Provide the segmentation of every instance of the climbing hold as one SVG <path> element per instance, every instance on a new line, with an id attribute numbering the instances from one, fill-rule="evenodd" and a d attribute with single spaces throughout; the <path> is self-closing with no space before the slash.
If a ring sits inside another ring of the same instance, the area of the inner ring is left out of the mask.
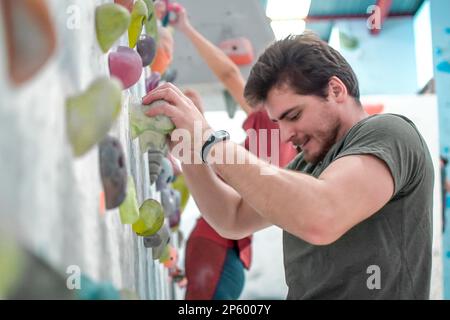
<path id="1" fill-rule="evenodd" d="M 125 200 L 127 185 L 127 172 L 125 164 L 125 156 L 120 141 L 112 136 L 106 136 L 99 145 L 99 163 L 102 182 L 105 194 L 106 206 L 107 209 L 112 209 L 117 207 Z"/>
<path id="2" fill-rule="evenodd" d="M 101 78 L 93 82 L 86 91 L 76 96 L 70 97 L 66 99 L 66 116 L 68 136 L 75 156 L 81 156 L 86 152 L 106 135 L 114 121 L 119 116 L 121 107 L 121 93 L 122 87 L 119 81 L 115 79 Z"/>
<path id="3" fill-rule="evenodd" d="M 177 262 L 178 256 L 176 248 L 172 246 L 170 244 L 166 247 L 168 247 L 168 256 L 162 255 L 160 258 L 160 262 L 163 263 L 166 268 L 171 268 L 175 267 Z"/>
<path id="4" fill-rule="evenodd" d="M 144 22 L 148 17 L 148 9 L 144 1 L 140 0 L 137 0 L 134 5 L 131 14 L 131 20 L 130 24 L 128 28 L 128 33 L 129 43 L 130 49 L 135 47 L 141 33 Z"/>
<path id="5" fill-rule="evenodd" d="M 151 72 L 150 76 L 146 78 L 145 82 L 146 86 L 146 93 L 148 93 L 157 87 L 161 79 L 161 75 L 157 72 Z"/>
<path id="6" fill-rule="evenodd" d="M 177 70 L 172 68 L 168 68 L 165 72 L 162 77 L 162 81 L 163 80 L 166 82 L 174 83 L 177 77 Z"/>
<path id="7" fill-rule="evenodd" d="M 181 217 L 180 211 L 176 211 L 175 214 L 171 215 L 169 218 L 169 226 L 172 231 L 176 231 L 180 225 Z"/>
<path id="8" fill-rule="evenodd" d="M 164 188 L 166 189 L 161 190 L 161 204 L 164 210 L 165 217 L 169 217 L 175 214 L 177 209 L 176 206 L 176 197 L 174 193 L 172 192 L 173 190 L 169 188 Z"/>
<path id="9" fill-rule="evenodd" d="M 118 4 L 124 7 L 131 13 L 133 6 L 134 0 L 114 0 L 114 3 Z"/>
<path id="10" fill-rule="evenodd" d="M 181 214 L 184 210 L 188 202 L 190 195 L 190 193 L 185 181 L 185 179 L 183 175 L 178 175 L 172 185 L 174 189 L 179 191 L 181 196 L 180 207 Z"/>
<path id="11" fill-rule="evenodd" d="M 150 65 L 154 58 L 156 53 L 156 43 L 154 39 L 150 36 L 146 35 L 143 35 L 139 40 L 137 43 L 137 51 L 141 57 L 142 61 L 142 66 L 146 66 Z"/>
<path id="12" fill-rule="evenodd" d="M 155 117 L 149 117 L 145 115 L 150 109 L 155 107 L 162 103 L 166 103 L 164 100 L 157 100 L 148 105 L 143 105 L 139 103 L 131 103 L 130 108 L 130 125 L 133 139 L 139 136 L 145 131 L 149 130 L 158 132 L 165 135 L 171 133 L 175 128 L 173 122 L 166 116 L 162 115 L 158 115 Z"/>
<path id="13" fill-rule="evenodd" d="M 354 50 L 358 48 L 359 46 L 359 41 L 357 37 L 355 36 L 342 31 L 339 31 L 339 41 L 342 48 L 350 50 Z"/>
<path id="14" fill-rule="evenodd" d="M 380 104 L 365 104 L 363 105 L 363 109 L 370 115 L 379 114 L 383 112 L 384 110 L 384 106 L 381 102 Z"/>
<path id="15" fill-rule="evenodd" d="M 450 61 L 443 61 L 439 63 L 438 63 L 436 67 L 438 71 L 445 73 L 450 73 Z"/>
<path id="16" fill-rule="evenodd" d="M 161 150 L 157 149 L 150 149 L 148 152 L 148 162 L 149 168 L 150 184 L 153 185 L 153 184 L 157 179 L 161 171 L 161 164 L 164 157 L 164 153 Z"/>
<path id="17" fill-rule="evenodd" d="M 25 268 L 25 259 L 24 254 L 19 246 L 12 237 L 7 237 L 3 234 L 0 234 L 0 299 L 2 300 L 8 298 L 12 289 L 19 283 Z"/>
<path id="18" fill-rule="evenodd" d="M 4 16 L 6 44 L 9 66 L 9 76 L 12 82 L 16 85 L 21 84 L 33 77 L 39 70 L 49 59 L 53 53 L 56 47 L 56 33 L 48 11 L 47 5 L 45 1 L 36 1 L 28 0 L 24 1 L 2 0 L 0 2 L 1 10 Z"/>
<path id="19" fill-rule="evenodd" d="M 80 289 L 76 291 L 77 295 L 80 300 L 120 300 L 120 295 L 119 291 L 115 288 L 113 284 L 109 282 L 101 282 L 99 283 L 95 282 L 84 274 L 82 274 L 80 280 Z"/>
<path id="20" fill-rule="evenodd" d="M 172 61 L 173 56 L 173 52 L 174 42 L 172 34 L 167 28 L 161 27 L 158 29 L 158 33 L 159 39 L 155 57 L 150 67 L 152 71 L 159 72 L 161 75 L 165 73 L 168 67 Z"/>
<path id="21" fill-rule="evenodd" d="M 148 130 L 139 135 L 139 140 L 140 150 L 142 154 L 150 150 L 158 150 L 165 154 L 167 153 L 168 147 L 167 140 L 167 136 L 164 134 L 154 131 Z"/>
<path id="22" fill-rule="evenodd" d="M 162 263 L 163 263 L 170 259 L 170 250 L 171 246 L 169 242 L 163 249 L 159 258 L 159 262 Z"/>
<path id="23" fill-rule="evenodd" d="M 157 246 L 156 247 L 152 247 L 152 258 L 155 260 L 160 258 L 163 252 L 170 240 L 170 232 L 167 226 L 163 225 L 161 229 L 157 232 L 161 239 L 161 243 Z"/>
<path id="24" fill-rule="evenodd" d="M 121 5 L 110 3 L 109 3 L 97 7 L 95 11 L 96 36 L 100 47 L 105 54 L 127 29 L 130 24 L 130 13 Z"/>
<path id="25" fill-rule="evenodd" d="M 116 77 L 122 82 L 124 90 L 132 86 L 140 79 L 142 72 L 142 60 L 139 54 L 134 50 L 123 46 L 119 46 L 116 52 L 110 52 L 108 60 L 109 64 L 110 75 Z"/>
<path id="26" fill-rule="evenodd" d="M 155 57 L 150 67 L 153 72 L 157 72 L 161 74 L 164 74 L 172 61 L 172 55 L 169 51 L 164 48 L 159 44 L 158 45 Z"/>
<path id="27" fill-rule="evenodd" d="M 232 119 L 233 119 L 237 110 L 237 103 L 231 95 L 228 90 L 223 90 L 223 93 L 225 101 L 226 110 L 229 118 Z"/>
<path id="28" fill-rule="evenodd" d="M 156 182 L 156 187 L 157 191 L 162 191 L 162 190 L 167 188 L 169 183 L 171 183 L 173 179 L 173 171 L 172 166 L 170 162 L 167 158 L 163 158 L 161 164 L 161 171 Z"/>
<path id="29" fill-rule="evenodd" d="M 157 17 L 154 5 L 152 0 L 144 0 L 148 10 L 148 16 L 144 23 L 145 27 L 146 34 L 150 36 L 154 39 L 157 44 L 158 40 Z"/>
<path id="30" fill-rule="evenodd" d="M 180 223 L 181 217 L 181 197 L 180 193 L 176 190 L 170 189 L 173 194 L 173 198 L 175 199 L 175 211 L 169 217 L 169 227 L 173 230 L 177 229 Z"/>
<path id="31" fill-rule="evenodd" d="M 128 176 L 127 187 L 127 193 L 125 199 L 120 206 L 119 209 L 121 221 L 122 224 L 134 224 L 139 218 L 139 210 L 137 201 L 135 185 L 134 180 L 131 176 Z"/>
<path id="32" fill-rule="evenodd" d="M 160 263 L 164 263 L 163 262 L 168 260 L 170 255 L 170 245 L 168 242 L 166 245 L 162 247 L 159 253 L 159 257 L 156 259 L 158 259 Z M 155 257 L 154 258 L 155 260 Z"/>
<path id="33" fill-rule="evenodd" d="M 133 224 L 132 228 L 138 235 L 143 236 L 149 236 L 155 234 L 162 226 L 164 222 L 164 214 L 163 209 L 159 202 L 153 199 L 146 199 L 139 209 L 139 219 Z"/>
<path id="34" fill-rule="evenodd" d="M 224 41 L 219 44 L 219 46 L 228 56 L 235 64 L 240 65 L 247 65 L 252 63 L 254 57 L 252 45 L 248 39 L 243 37 L 238 38 L 230 39 Z"/>
<path id="35" fill-rule="evenodd" d="M 144 247 L 149 248 L 157 247 L 158 246 L 162 243 L 162 239 L 160 235 L 161 234 L 156 233 L 156 234 L 150 236 L 144 237 L 143 238 Z"/>

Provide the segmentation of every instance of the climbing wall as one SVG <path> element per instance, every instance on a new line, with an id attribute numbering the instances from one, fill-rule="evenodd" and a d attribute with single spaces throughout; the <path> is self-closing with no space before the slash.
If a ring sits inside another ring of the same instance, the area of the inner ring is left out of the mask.
<path id="1" fill-rule="evenodd" d="M 57 47 L 51 58 L 36 75 L 25 83 L 18 86 L 13 85 L 8 76 L 5 27 L 0 17 L 0 147 L 0 234 L 21 244 L 46 262 L 59 273 L 65 275 L 70 266 L 75 266 L 94 281 L 109 281 L 118 289 L 127 289 L 140 299 L 168 299 L 179 298 L 168 278 L 167 270 L 158 261 L 153 259 L 151 250 L 144 247 L 142 239 L 133 232 L 130 225 L 122 225 L 118 209 L 102 211 L 102 184 L 99 172 L 98 146 L 94 147 L 80 157 L 75 157 L 68 141 L 65 104 L 66 98 L 82 92 L 96 79 L 103 76 L 109 77 L 108 55 L 101 51 L 97 42 L 95 28 L 95 8 L 101 4 L 114 1 L 58 0 L 48 0 L 48 9 L 56 30 Z M 127 172 L 135 179 L 138 205 L 150 197 L 160 201 L 160 194 L 149 182 L 147 155 L 140 152 L 137 140 L 131 140 L 128 112 L 131 99 L 140 99 L 145 93 L 144 79 L 150 72 L 146 69 L 137 83 L 130 88 L 122 91 L 122 105 L 119 117 L 109 130 L 109 134 L 119 139 L 124 148 Z M 113 46 L 112 50 L 119 45 L 129 45 L 126 31 Z M 171 240 L 175 246 L 178 237 L 174 234 Z"/>

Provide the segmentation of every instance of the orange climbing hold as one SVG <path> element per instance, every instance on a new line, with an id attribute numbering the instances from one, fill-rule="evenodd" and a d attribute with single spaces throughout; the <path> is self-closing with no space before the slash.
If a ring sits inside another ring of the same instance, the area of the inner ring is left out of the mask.
<path id="1" fill-rule="evenodd" d="M 384 110 L 384 105 L 382 104 L 366 104 L 364 105 L 363 106 L 364 110 L 370 115 L 379 114 L 383 112 Z"/>
<path id="2" fill-rule="evenodd" d="M 226 40 L 220 43 L 219 46 L 228 56 L 235 64 L 240 65 L 247 65 L 253 62 L 254 57 L 252 45 L 248 39 L 243 37 L 238 38 Z"/>

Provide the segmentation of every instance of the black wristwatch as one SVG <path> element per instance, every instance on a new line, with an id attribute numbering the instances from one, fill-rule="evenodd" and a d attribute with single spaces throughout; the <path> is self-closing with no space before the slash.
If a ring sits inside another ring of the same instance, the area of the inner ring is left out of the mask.
<path id="1" fill-rule="evenodd" d="M 217 143 L 222 141 L 229 140 L 230 136 L 228 132 L 224 130 L 220 130 L 212 133 L 202 146 L 201 153 L 201 158 L 204 164 L 208 164 L 206 160 L 207 157 L 212 146 Z"/>

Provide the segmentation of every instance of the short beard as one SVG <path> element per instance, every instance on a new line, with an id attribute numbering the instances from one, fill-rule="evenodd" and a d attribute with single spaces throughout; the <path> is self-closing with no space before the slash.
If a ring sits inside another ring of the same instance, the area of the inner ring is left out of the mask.
<path id="1" fill-rule="evenodd" d="M 314 157 L 315 158 L 310 161 L 306 161 L 312 164 L 315 164 L 323 160 L 324 158 L 332 147 L 337 141 L 337 137 L 340 130 L 340 125 L 339 123 L 335 123 L 334 127 L 330 130 L 330 134 L 326 136 L 324 134 L 323 144 L 321 149 L 321 153 Z"/>

